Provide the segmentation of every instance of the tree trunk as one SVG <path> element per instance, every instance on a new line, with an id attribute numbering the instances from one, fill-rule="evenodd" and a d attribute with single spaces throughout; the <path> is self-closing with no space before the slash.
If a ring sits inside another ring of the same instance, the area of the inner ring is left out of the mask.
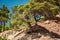
<path id="1" fill-rule="evenodd" d="M 5 31 L 5 20 L 4 22 L 4 26 L 2 28 L 2 32 Z"/>
<path id="2" fill-rule="evenodd" d="M 5 20 L 4 22 L 4 27 L 5 25 Z"/>
<path id="3" fill-rule="evenodd" d="M 0 33 L 2 30 L 2 21 L 0 19 Z"/>
<path id="4" fill-rule="evenodd" d="M 0 21 L 0 27 L 2 27 L 2 21 Z"/>

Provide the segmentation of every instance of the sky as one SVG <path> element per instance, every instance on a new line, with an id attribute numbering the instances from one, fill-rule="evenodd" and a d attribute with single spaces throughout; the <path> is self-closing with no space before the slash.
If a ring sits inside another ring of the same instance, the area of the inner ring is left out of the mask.
<path id="1" fill-rule="evenodd" d="M 0 8 L 1 8 L 3 4 L 8 7 L 8 8 L 10 11 L 11 14 L 12 12 L 12 7 L 15 7 L 13 6 L 24 4 L 28 2 L 28 0 L 0 0 Z M 5 24 L 9 25 L 9 21 L 8 23 Z"/>
<path id="2" fill-rule="evenodd" d="M 25 3 L 29 1 L 27 0 L 0 0 L 0 8 L 1 8 L 3 4 L 8 7 L 8 8 L 11 12 L 11 8 L 16 5 L 26 4 Z"/>

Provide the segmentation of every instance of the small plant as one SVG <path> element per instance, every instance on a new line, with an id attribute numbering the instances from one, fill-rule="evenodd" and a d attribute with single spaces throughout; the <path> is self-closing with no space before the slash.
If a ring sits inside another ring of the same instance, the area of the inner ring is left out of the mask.
<path id="1" fill-rule="evenodd" d="M 7 38 L 5 37 L 0 37 L 0 40 L 7 40 Z"/>
<path id="2" fill-rule="evenodd" d="M 0 28 L 0 32 L 7 31 L 5 30 L 10 30 L 12 28 L 9 26 L 3 26 L 3 24 Z"/>

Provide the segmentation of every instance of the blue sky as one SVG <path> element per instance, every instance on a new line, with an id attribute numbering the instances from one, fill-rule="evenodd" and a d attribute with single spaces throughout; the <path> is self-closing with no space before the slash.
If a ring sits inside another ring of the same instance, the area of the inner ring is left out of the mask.
<path id="1" fill-rule="evenodd" d="M 28 0 L 0 0 L 0 8 L 1 8 L 3 4 L 8 7 L 8 9 L 10 10 L 10 14 L 12 11 L 12 7 L 15 7 L 13 6 L 24 4 L 28 2 Z M 9 21 L 8 23 L 5 24 L 9 25 Z"/>
<path id="2" fill-rule="evenodd" d="M 1 8 L 3 4 L 8 7 L 8 8 L 11 12 L 11 8 L 16 5 L 26 4 L 25 3 L 29 1 L 27 0 L 0 0 L 0 8 Z"/>

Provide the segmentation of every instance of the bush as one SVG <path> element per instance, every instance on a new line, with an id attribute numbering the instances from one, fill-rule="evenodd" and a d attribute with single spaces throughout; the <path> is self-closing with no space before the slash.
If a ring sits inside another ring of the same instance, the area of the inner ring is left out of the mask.
<path id="1" fill-rule="evenodd" d="M 7 31 L 5 30 L 10 30 L 12 28 L 9 26 L 1 26 L 0 28 L 0 32 Z"/>
<path id="2" fill-rule="evenodd" d="M 0 40 L 7 40 L 7 38 L 5 37 L 0 37 Z"/>

